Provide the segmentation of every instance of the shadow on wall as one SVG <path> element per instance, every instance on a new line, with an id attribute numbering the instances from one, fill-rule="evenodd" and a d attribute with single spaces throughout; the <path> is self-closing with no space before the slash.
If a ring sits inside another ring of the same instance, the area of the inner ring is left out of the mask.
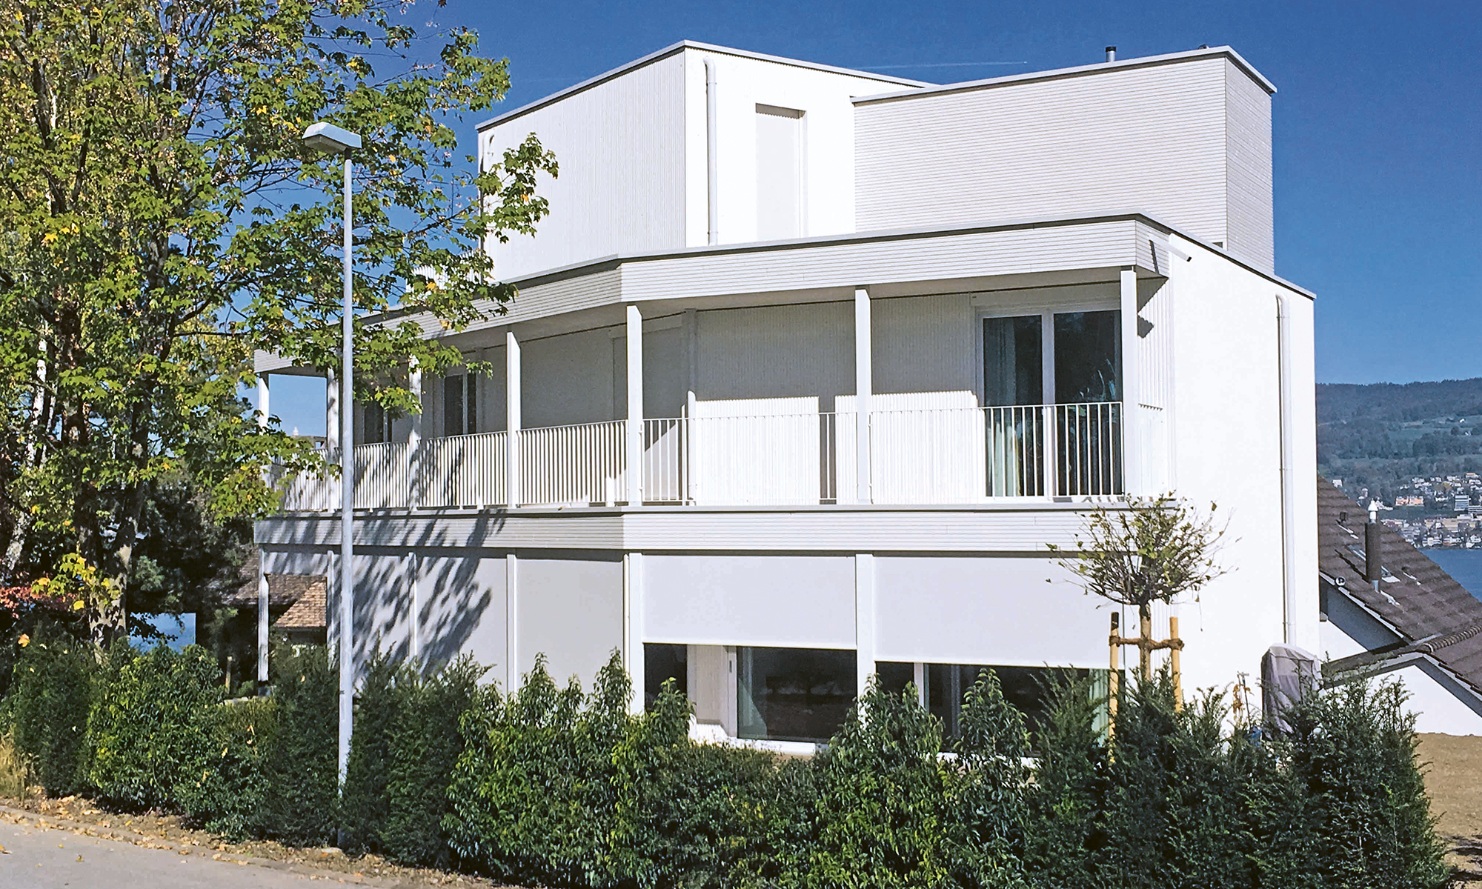
<path id="1" fill-rule="evenodd" d="M 421 659 L 425 669 L 437 669 L 464 652 L 473 656 L 481 665 L 502 672 L 506 658 L 505 562 L 503 553 L 490 554 L 477 545 L 502 531 L 507 518 L 506 510 L 498 509 L 473 516 L 471 529 L 466 520 L 460 522 L 456 540 L 443 522 L 424 522 L 418 539 L 394 548 L 378 546 L 375 539 L 387 531 L 402 531 L 405 526 L 388 516 L 358 548 L 355 613 L 357 667 L 362 667 L 377 650 L 399 661 L 411 658 L 413 632 L 421 641 Z M 417 576 L 416 615 L 413 611 L 412 564 L 407 551 L 415 551 Z M 331 614 L 337 613 L 337 584 L 331 584 Z"/>

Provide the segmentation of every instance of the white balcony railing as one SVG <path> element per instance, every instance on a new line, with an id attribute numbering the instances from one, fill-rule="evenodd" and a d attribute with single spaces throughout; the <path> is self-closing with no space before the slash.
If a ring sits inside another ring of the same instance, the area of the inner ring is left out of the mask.
<path id="1" fill-rule="evenodd" d="M 596 423 L 521 430 L 518 435 L 520 454 L 520 487 L 518 501 L 519 505 L 575 505 L 612 504 L 625 498 L 625 421 L 611 421 Z"/>
<path id="2" fill-rule="evenodd" d="M 506 504 L 506 452 L 508 437 L 503 431 L 429 439 L 422 442 L 418 456 L 421 470 L 416 501 L 419 506 L 477 507 Z"/>
<path id="3" fill-rule="evenodd" d="M 881 410 L 869 415 L 869 501 L 881 504 L 977 503 L 1002 498 L 1107 497 L 1125 490 L 1120 402 L 1078 404 Z M 855 502 L 858 498 L 856 414 L 812 411 L 657 419 L 641 421 L 643 501 L 655 504 L 726 505 L 799 505 Z M 406 443 L 360 445 L 356 449 L 356 508 L 462 507 L 516 506 L 587 506 L 627 502 L 627 425 L 623 420 L 521 430 L 515 435 L 520 484 L 511 499 L 506 480 L 510 437 L 501 431 L 421 441 L 415 456 Z M 284 482 L 284 509 L 326 511 L 338 505 L 339 481 L 328 468 L 322 475 L 302 475 Z"/>

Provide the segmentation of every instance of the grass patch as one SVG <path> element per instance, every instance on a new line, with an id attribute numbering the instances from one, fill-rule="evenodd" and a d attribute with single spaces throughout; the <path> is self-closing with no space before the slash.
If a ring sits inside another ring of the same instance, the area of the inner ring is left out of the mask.
<path id="1" fill-rule="evenodd" d="M 0 798 L 20 800 L 27 797 L 32 783 L 32 776 L 28 761 L 15 745 L 13 734 L 8 732 L 0 737 Z"/>

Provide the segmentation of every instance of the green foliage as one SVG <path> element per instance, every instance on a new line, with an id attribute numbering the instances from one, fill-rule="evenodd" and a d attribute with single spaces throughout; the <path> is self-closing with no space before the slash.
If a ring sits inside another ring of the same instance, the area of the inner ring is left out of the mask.
<path id="1" fill-rule="evenodd" d="M 338 805 L 338 679 L 326 649 L 319 646 L 283 647 L 273 653 L 273 697 L 276 707 L 277 726 L 264 763 L 265 794 L 262 809 L 262 834 L 292 845 L 321 845 L 331 843 L 335 837 Z"/>
<path id="2" fill-rule="evenodd" d="M 453 811 L 445 821 L 453 851 L 471 864 L 497 877 L 513 881 L 580 887 L 609 885 L 608 840 L 614 829 L 617 805 L 613 753 L 628 730 L 628 681 L 616 654 L 599 676 L 593 694 L 585 699 L 577 681 L 560 690 L 546 671 L 545 658 L 539 657 L 520 690 L 504 703 L 493 689 L 483 691 L 462 725 L 466 749 L 458 762 L 449 796 Z"/>
<path id="3" fill-rule="evenodd" d="M 92 700 L 93 678 L 97 668 L 91 652 L 63 636 L 50 640 L 34 640 L 24 648 L 16 663 L 9 699 L 16 747 L 34 764 L 36 776 L 47 793 L 59 797 L 84 791 L 89 767 L 87 722 Z"/>
<path id="4" fill-rule="evenodd" d="M 470 660 L 458 660 L 428 678 L 417 672 L 396 687 L 401 696 L 391 728 L 389 748 L 391 753 L 387 781 L 388 815 L 379 835 L 382 852 L 393 860 L 409 864 L 446 865 L 451 855 L 442 823 L 449 810 L 448 787 L 464 745 L 458 728 L 462 715 L 470 709 L 482 670 Z"/>
<path id="5" fill-rule="evenodd" d="M 548 209 L 535 186 L 557 166 L 533 135 L 482 166 L 455 150 L 465 115 L 485 115 L 509 89 L 507 62 L 482 56 L 475 33 L 458 27 L 418 34 L 429 15 L 409 13 L 399 0 L 305 0 L 286 4 L 187 0 L 151 5 L 109 0 L 86 4 L 0 3 L 0 153 L 7 157 L 0 206 L 0 445 L 0 528 L 25 552 L 50 535 L 116 581 L 159 579 L 151 568 L 132 566 L 137 544 L 154 538 L 145 508 L 156 480 L 184 476 L 213 516 L 251 516 L 273 505 L 262 471 L 277 458 L 296 470 L 315 466 L 308 449 L 273 422 L 260 429 L 240 392 L 252 382 L 252 350 L 271 350 L 306 366 L 328 370 L 337 366 L 341 163 L 309 152 L 300 139 L 307 124 L 323 118 L 361 133 L 370 149 L 355 156 L 356 301 L 363 314 L 395 305 L 458 330 L 510 298 L 514 290 L 497 282 L 485 243 L 532 230 Z M 408 360 L 435 374 L 462 357 L 410 319 L 398 324 L 357 324 L 356 382 L 365 396 L 394 411 L 415 410 L 405 382 Z M 101 641 L 123 633 L 122 599 L 93 623 Z"/>
<path id="6" fill-rule="evenodd" d="M 125 646 L 118 646 L 106 657 L 89 726 L 89 741 L 93 750 L 89 779 L 103 803 L 129 809 L 170 808 L 179 797 L 182 783 L 191 780 L 189 769 L 206 758 L 209 742 L 205 724 L 209 709 L 222 699 L 215 659 L 195 645 L 178 652 L 162 646 L 140 655 Z"/>
<path id="7" fill-rule="evenodd" d="M 810 886 L 888 887 L 933 886 L 943 882 L 948 874 L 947 837 L 949 818 L 944 771 L 938 759 L 942 746 L 941 725 L 921 707 L 912 688 L 899 695 L 885 692 L 874 681 L 852 708 L 841 730 L 815 759 L 817 836 L 804 884 Z"/>
<path id="8" fill-rule="evenodd" d="M 1221 721 L 1223 713 L 1211 698 L 1178 713 L 1169 676 L 1165 673 L 1141 682 L 1123 696 L 1117 717 L 1104 806 L 1104 822 L 1108 835 L 1101 859 L 1106 872 L 1117 884 L 1161 887 L 1201 886 L 1215 888 L 1249 885 L 1242 841 L 1242 776 L 1231 765 Z"/>
<path id="9" fill-rule="evenodd" d="M 392 757 L 392 731 L 404 703 L 398 681 L 409 677 L 410 672 L 383 655 L 378 655 L 366 666 L 357 690 L 354 728 L 340 804 L 343 849 L 351 854 L 381 850 L 380 833 L 390 814 L 388 787 Z"/>
<path id="10" fill-rule="evenodd" d="M 1166 674 L 1137 683 L 1122 696 L 1110 744 L 1097 726 L 1100 707 L 1086 680 L 1048 685 L 1051 704 L 1031 743 L 1022 714 L 1005 700 L 994 673 L 985 671 L 964 697 L 960 734 L 943 757 L 940 725 L 918 703 L 914 688 L 896 696 L 872 684 L 828 747 L 809 760 L 689 741 L 690 704 L 670 684 L 641 717 L 628 713 L 631 688 L 615 654 L 587 696 L 575 682 L 560 690 L 539 658 L 520 691 L 506 700 L 468 661 L 425 675 L 414 667 L 377 660 L 363 677 L 351 771 L 342 805 L 336 799 L 336 677 L 324 649 L 280 650 L 272 698 L 221 703 L 205 652 L 112 652 L 100 671 L 86 653 L 68 644 L 36 642 L 23 652 L 6 712 L 19 748 L 54 792 L 76 791 L 90 772 L 108 804 L 173 808 L 195 823 L 232 839 L 265 836 L 303 845 L 331 842 L 339 816 L 355 844 L 407 863 L 464 865 L 513 882 L 588 889 L 698 887 L 981 887 L 985 889 L 1099 889 L 1104 886 L 1303 889 L 1439 889 L 1447 880 L 1415 756 L 1415 735 L 1398 687 L 1353 685 L 1308 695 L 1289 716 L 1290 734 L 1261 738 L 1230 724 L 1216 695 L 1178 710 Z M 85 724 L 96 753 L 88 765 Z"/>
<path id="11" fill-rule="evenodd" d="M 1307 820 L 1313 829 L 1311 869 L 1320 877 L 1322 886 L 1340 889 L 1379 886 L 1413 889 L 1445 885 L 1447 874 L 1417 759 L 1413 716 L 1404 712 L 1404 691 L 1395 683 L 1376 685 L 1354 684 L 1307 696 L 1289 718 L 1291 768 L 1307 790 Z"/>
<path id="12" fill-rule="evenodd" d="M 1101 809 L 1109 763 L 1103 735 L 1096 726 L 1099 703 L 1092 696 L 1089 680 L 1071 680 L 1052 683 L 1046 689 L 1051 705 L 1036 735 L 1034 779 L 1026 794 L 1029 824 L 1026 834 L 1026 865 L 1035 886 L 1045 889 L 1095 889 L 1103 885 L 1097 871 L 1105 838 Z"/>
<path id="13" fill-rule="evenodd" d="M 268 792 L 266 764 L 271 753 L 277 721 L 275 701 L 268 698 L 230 700 L 206 708 L 203 720 L 208 741 L 203 757 L 194 763 L 185 781 L 179 786 L 177 804 L 189 823 L 238 842 L 259 835 L 269 829 L 262 815 Z"/>
<path id="14" fill-rule="evenodd" d="M 1029 815 L 1025 797 L 1030 775 L 1025 762 L 1031 750 L 1024 716 L 1004 699 L 997 675 L 985 670 L 965 695 L 960 722 L 960 735 L 951 745 L 958 759 L 948 774 L 949 847 L 953 870 L 966 885 L 1007 889 L 1027 885 L 1022 862 Z"/>

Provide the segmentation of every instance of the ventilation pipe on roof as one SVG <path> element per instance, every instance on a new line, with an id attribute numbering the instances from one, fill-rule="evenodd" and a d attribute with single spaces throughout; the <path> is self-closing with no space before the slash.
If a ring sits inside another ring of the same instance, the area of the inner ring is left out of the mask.
<path id="1" fill-rule="evenodd" d="M 1116 62 L 1116 57 L 1117 47 L 1114 45 L 1105 46 L 1106 62 Z"/>
<path id="2" fill-rule="evenodd" d="M 1382 547 L 1378 518 L 1379 500 L 1370 500 L 1368 521 L 1365 527 L 1365 555 L 1366 579 L 1371 582 L 1375 591 L 1380 591 L 1380 583 L 1383 575 L 1382 562 Z"/>

